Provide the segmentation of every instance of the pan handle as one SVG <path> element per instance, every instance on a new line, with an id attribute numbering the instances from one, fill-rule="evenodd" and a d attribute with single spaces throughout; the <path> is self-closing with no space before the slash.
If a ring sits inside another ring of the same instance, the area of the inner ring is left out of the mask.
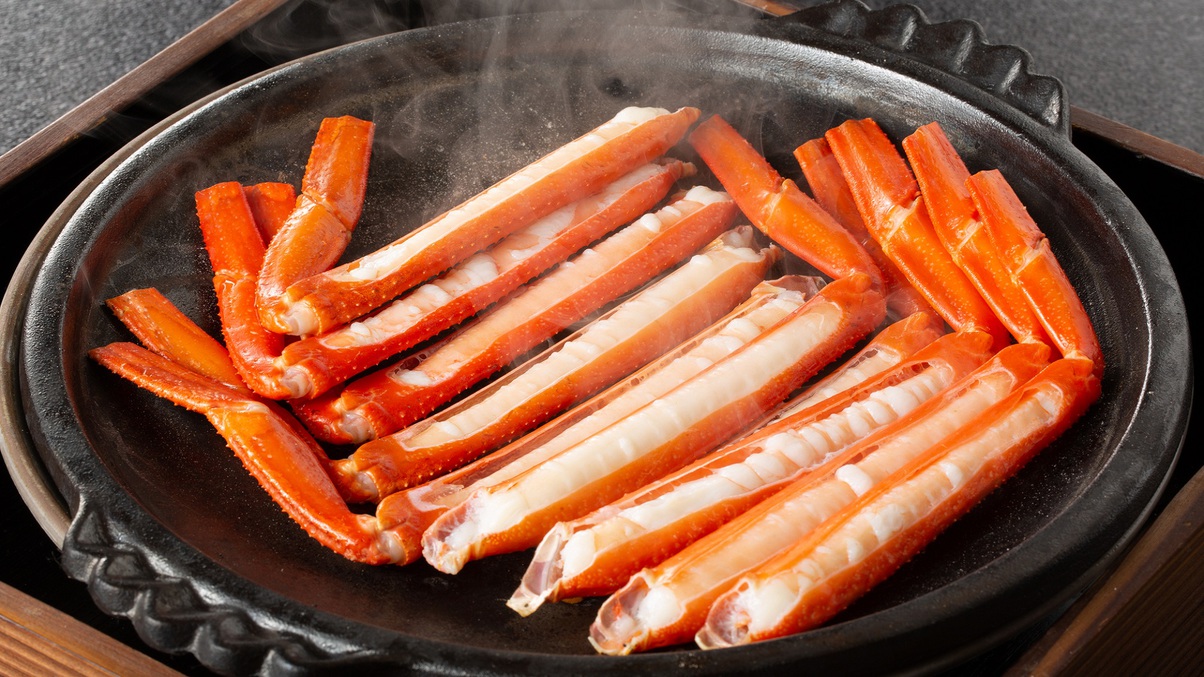
<path id="1" fill-rule="evenodd" d="M 798 23 L 836 37 L 871 45 L 945 73 L 991 94 L 1063 137 L 1070 138 L 1069 107 L 1063 84 L 1056 78 L 1030 72 L 1031 55 L 1025 50 L 1016 46 L 991 44 L 986 40 L 981 24 L 968 20 L 931 23 L 918 7 L 908 4 L 894 5 L 874 11 L 857 0 L 842 0 L 796 10 L 794 3 L 762 0 L 739 0 L 769 14 L 778 15 L 780 21 Z"/>

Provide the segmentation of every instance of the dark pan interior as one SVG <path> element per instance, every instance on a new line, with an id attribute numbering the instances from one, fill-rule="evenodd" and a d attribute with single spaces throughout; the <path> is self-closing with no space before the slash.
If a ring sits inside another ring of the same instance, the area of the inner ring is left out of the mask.
<path id="1" fill-rule="evenodd" d="M 1185 333 L 1152 331 L 1178 290 L 1144 223 L 1107 179 L 1073 150 L 1066 138 L 957 80 L 933 72 L 884 69 L 879 58 L 797 25 L 682 29 L 670 21 L 629 24 L 610 14 L 478 22 L 399 34 L 307 59 L 233 91 L 160 134 L 110 177 L 71 221 L 46 260 L 28 311 L 23 366 L 31 428 L 63 491 L 95 524 L 77 515 L 67 548 L 97 536 L 136 553 L 158 577 L 186 580 L 205 603 L 237 609 L 250 634 L 305 638 L 286 662 L 393 659 L 426 671 L 457 667 L 505 671 L 658 669 L 689 664 L 704 672 L 749 667 L 773 668 L 801 661 L 855 671 L 934 664 L 994 641 L 1079 591 L 1140 522 L 1173 464 L 1187 391 L 1174 375 L 1189 369 Z M 104 308 L 102 300 L 136 287 L 156 286 L 207 329 L 218 334 L 210 272 L 193 212 L 193 192 L 221 180 L 298 182 L 320 117 L 352 113 L 378 124 L 365 212 L 347 257 L 365 254 L 632 104 L 674 108 L 688 104 L 724 116 L 760 146 L 784 175 L 799 177 L 789 155 L 796 145 L 851 117 L 875 117 L 896 140 L 930 120 L 940 121 L 973 170 L 1000 167 L 1042 225 L 1091 313 L 1108 361 L 1103 398 L 1073 429 L 895 576 L 820 631 L 745 649 L 706 653 L 681 648 L 627 659 L 595 658 L 584 636 L 599 602 L 553 605 L 524 620 L 503 606 L 526 565 L 526 552 L 471 564 L 456 578 L 425 566 L 370 568 L 328 553 L 292 524 L 245 473 L 206 421 L 109 374 L 86 359 L 87 349 L 129 337 Z M 170 621 L 147 634 L 188 645 Z M 1157 403 L 1148 401 L 1152 378 L 1172 381 Z M 157 597 L 169 613 L 197 600 Z M 253 666 L 234 649 L 221 665 Z"/>

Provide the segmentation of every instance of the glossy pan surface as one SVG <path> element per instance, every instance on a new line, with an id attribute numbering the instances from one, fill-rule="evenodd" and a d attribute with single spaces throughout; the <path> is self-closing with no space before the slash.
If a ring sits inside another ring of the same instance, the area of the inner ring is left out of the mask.
<path id="1" fill-rule="evenodd" d="M 209 667 L 228 672 L 344 666 L 352 662 L 403 664 L 419 672 L 552 673 L 661 672 L 686 666 L 701 674 L 795 666 L 870 673 L 944 665 L 999 640 L 1079 592 L 1139 527 L 1171 469 L 1186 426 L 1192 370 L 1182 298 L 1153 234 L 1117 188 L 1069 144 L 1061 90 L 1054 81 L 1028 75 L 1023 53 L 986 45 L 970 24 L 928 26 L 912 7 L 873 12 L 844 2 L 794 19 L 738 25 L 689 23 L 675 17 L 601 13 L 549 14 L 479 21 L 402 33 L 309 57 L 232 90 L 163 129 L 112 171 L 62 227 L 45 255 L 24 320 L 19 368 L 24 408 L 34 444 L 75 512 L 64 548 L 64 564 L 108 612 L 130 616 L 150 642 L 167 650 L 193 650 Z M 792 148 L 849 117 L 874 116 L 896 140 L 928 121 L 939 119 L 973 170 L 999 167 L 1045 229 L 1095 322 L 1108 361 L 1103 397 L 1080 423 L 895 576 L 821 630 L 756 646 L 706 653 L 686 647 L 624 658 L 594 656 L 585 638 L 599 601 L 553 605 L 524 620 L 503 606 L 528 562 L 526 552 L 475 563 L 453 578 L 425 566 L 372 568 L 351 563 L 319 547 L 285 517 L 245 473 L 206 421 L 117 379 L 86 359 L 88 348 L 128 337 L 103 307 L 103 300 L 135 287 L 156 286 L 215 334 L 217 327 L 208 266 L 193 212 L 193 192 L 221 180 L 297 182 L 320 118 L 348 113 L 376 121 L 378 129 L 366 207 L 348 257 L 370 251 L 630 105 L 689 106 L 726 116 L 792 177 Z"/>

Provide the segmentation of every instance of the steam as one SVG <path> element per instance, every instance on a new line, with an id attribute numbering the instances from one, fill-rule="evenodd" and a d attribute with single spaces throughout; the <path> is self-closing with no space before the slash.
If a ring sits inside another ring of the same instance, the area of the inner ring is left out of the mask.
<path id="1" fill-rule="evenodd" d="M 353 40 L 406 31 L 388 38 L 388 49 L 361 51 L 362 59 L 345 59 L 337 80 L 301 93 L 313 97 L 313 103 L 297 103 L 296 125 L 281 131 L 281 120 L 264 117 L 260 126 L 268 135 L 295 134 L 285 172 L 302 169 L 308 139 L 299 123 L 329 115 L 355 114 L 376 122 L 376 141 L 364 214 L 343 261 L 370 253 L 601 123 L 626 106 L 699 107 L 707 114 L 722 114 L 758 142 L 763 126 L 776 129 L 775 116 L 798 117 L 787 102 L 730 86 L 748 75 L 711 54 L 718 48 L 709 31 L 745 32 L 765 16 L 731 2 L 712 3 L 535 1 L 479 2 L 424 0 L 397 13 L 398 3 L 319 1 L 288 5 L 243 37 L 248 49 L 271 61 L 282 61 Z M 670 154 L 697 161 L 684 143 Z M 793 145 L 770 140 L 787 158 Z M 222 177 L 251 178 L 232 167 Z"/>
<path id="2" fill-rule="evenodd" d="M 732 2 L 706 4 L 674 2 L 508 0 L 500 2 L 468 2 L 464 0 L 424 0 L 418 3 L 320 1 L 289 5 L 261 23 L 244 38 L 249 50 L 280 62 L 342 43 L 422 27 L 434 33 L 433 40 L 398 41 L 392 76 L 415 85 L 371 110 L 377 129 L 378 153 L 387 149 L 423 183 L 394 188 L 410 191 L 423 211 L 405 217 L 411 227 L 456 204 L 631 105 L 671 108 L 699 104 L 692 92 L 705 88 L 705 81 L 684 90 L 680 78 L 663 78 L 640 64 L 705 63 L 705 48 L 667 51 L 656 41 L 632 37 L 632 27 L 714 27 L 716 15 L 723 16 L 723 26 L 737 29 L 764 16 Z M 605 16 L 582 35 L 581 15 Z M 364 87 L 372 87 L 377 75 L 363 74 Z"/>

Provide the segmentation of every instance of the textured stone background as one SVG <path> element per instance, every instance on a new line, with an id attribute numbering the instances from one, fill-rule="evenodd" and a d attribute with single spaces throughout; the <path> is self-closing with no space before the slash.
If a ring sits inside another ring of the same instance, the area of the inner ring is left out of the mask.
<path id="1" fill-rule="evenodd" d="M 983 26 L 988 41 L 1022 46 L 1033 55 L 1033 71 L 1058 77 L 1065 83 L 1072 104 L 1204 153 L 1204 126 L 1198 122 L 1204 107 L 1204 3 L 1199 0 L 1093 0 L 911 0 L 933 21 L 970 18 Z M 883 0 L 866 0 L 866 4 L 876 8 L 892 4 Z"/>
<path id="2" fill-rule="evenodd" d="M 6 151 L 234 2 L 234 0 L 0 0 L 0 151 Z"/>
<path id="3" fill-rule="evenodd" d="M 934 21 L 967 18 L 980 22 L 992 42 L 1017 44 L 1032 52 L 1035 71 L 1062 78 L 1074 104 L 1204 153 L 1204 126 L 1198 122 L 1204 102 L 1204 4 L 1199 0 L 1155 0 L 1139 3 L 1123 0 L 914 0 Z M 0 151 L 7 150 L 228 5 L 235 0 L 0 0 Z M 871 7 L 890 5 L 888 0 L 868 0 Z"/>

